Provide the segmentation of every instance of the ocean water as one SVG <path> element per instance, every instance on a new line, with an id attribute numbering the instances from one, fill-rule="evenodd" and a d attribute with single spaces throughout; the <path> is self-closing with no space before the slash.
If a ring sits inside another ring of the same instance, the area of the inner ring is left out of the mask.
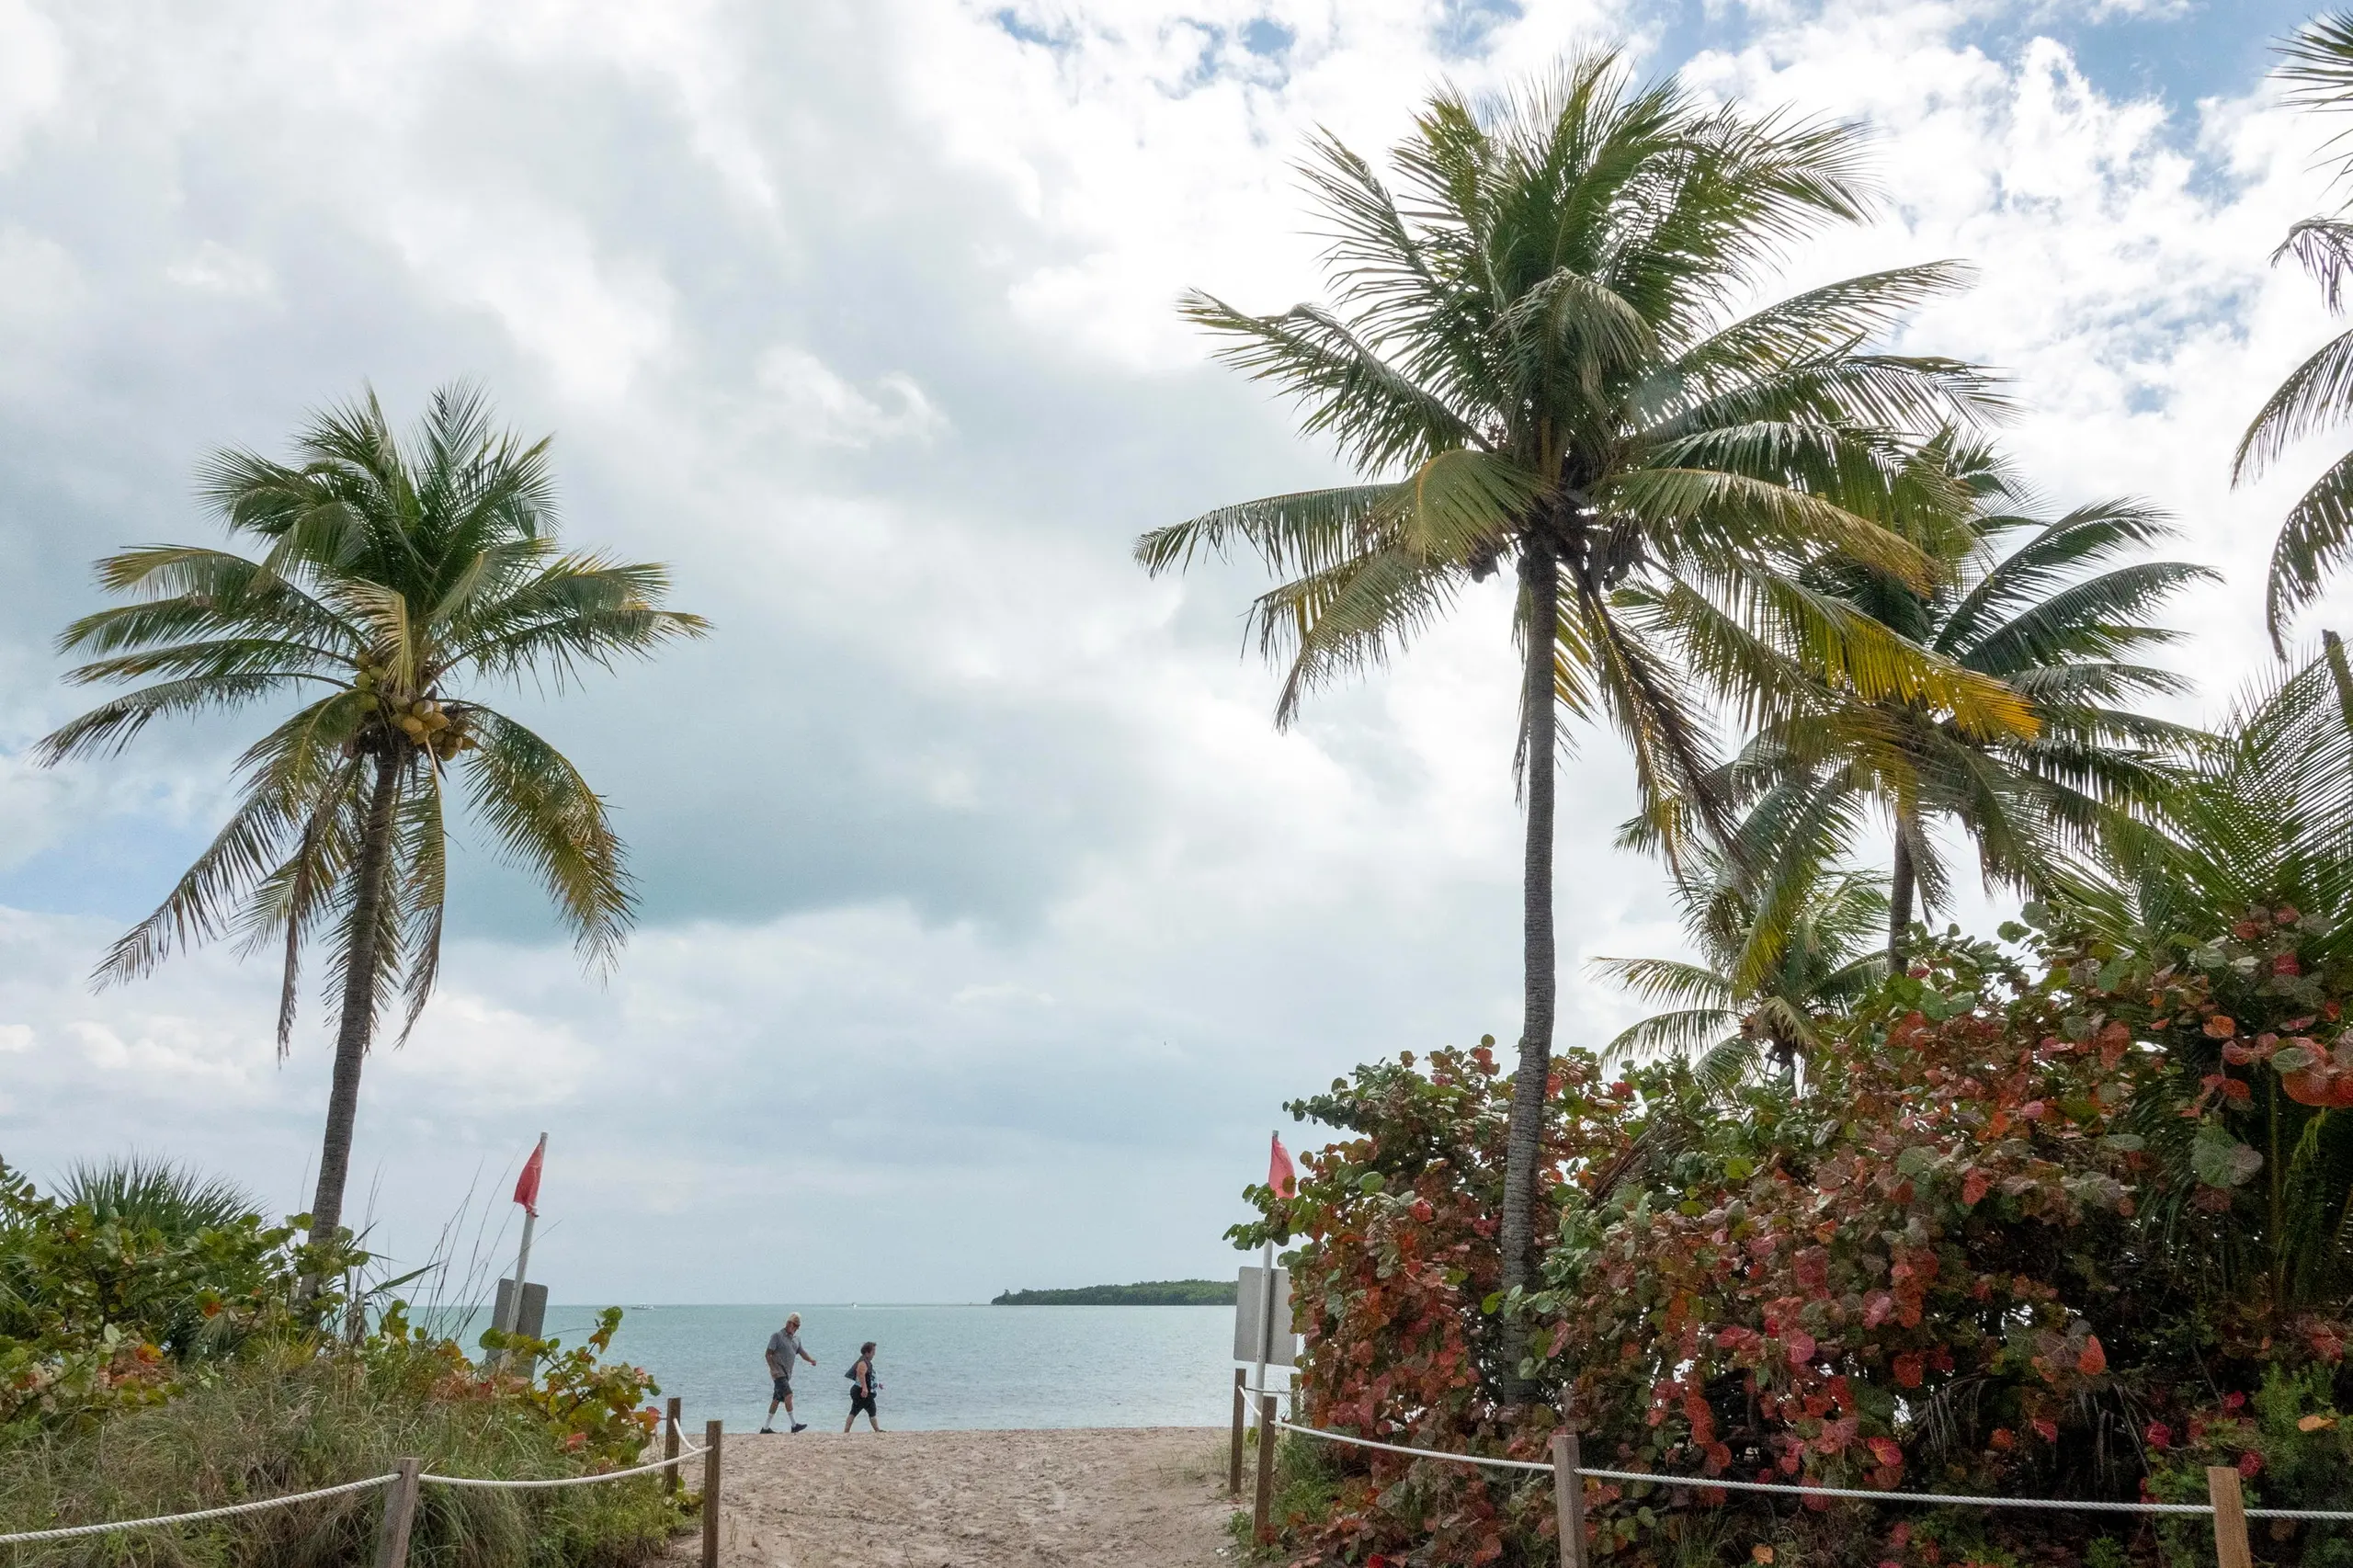
<path id="1" fill-rule="evenodd" d="M 611 1358 L 647 1368 L 666 1395 L 680 1395 L 690 1430 L 716 1416 L 733 1433 L 758 1427 L 770 1392 L 762 1358 L 767 1337 L 791 1310 L 802 1314 L 801 1340 L 818 1365 L 799 1364 L 793 1383 L 799 1419 L 838 1431 L 848 1412 L 850 1383 L 844 1375 L 865 1340 L 876 1341 L 881 1423 L 885 1429 L 974 1429 L 1225 1425 L 1231 1415 L 1233 1307 L 1009 1307 L 935 1305 L 630 1306 L 613 1345 Z M 595 1326 L 596 1307 L 550 1304 L 545 1333 L 572 1346 Z"/>

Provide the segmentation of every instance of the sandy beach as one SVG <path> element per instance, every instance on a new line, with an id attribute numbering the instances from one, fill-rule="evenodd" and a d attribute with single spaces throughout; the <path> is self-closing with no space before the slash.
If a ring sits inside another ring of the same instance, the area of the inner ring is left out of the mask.
<path id="1" fill-rule="evenodd" d="M 1212 1427 L 851 1434 L 813 1430 L 794 1437 L 729 1436 L 725 1450 L 722 1562 L 730 1568 L 1197 1568 L 1219 1562 L 1231 1506 L 1222 1493 L 1223 1433 Z M 672 1556 L 693 1562 L 697 1545 L 683 1540 Z"/>

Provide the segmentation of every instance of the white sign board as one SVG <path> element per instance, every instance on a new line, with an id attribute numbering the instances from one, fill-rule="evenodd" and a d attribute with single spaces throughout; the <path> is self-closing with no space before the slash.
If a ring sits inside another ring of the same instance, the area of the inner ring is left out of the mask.
<path id="1" fill-rule="evenodd" d="M 1260 1358 L 1260 1340 L 1268 1324 L 1264 1290 L 1265 1269 L 1246 1265 L 1240 1269 L 1233 1357 L 1236 1361 L 1256 1363 Z M 1278 1267 L 1274 1271 L 1276 1310 L 1273 1320 L 1273 1330 L 1264 1358 L 1269 1365 L 1289 1368 L 1296 1366 L 1297 1323 L 1292 1312 L 1288 1270 Z"/>

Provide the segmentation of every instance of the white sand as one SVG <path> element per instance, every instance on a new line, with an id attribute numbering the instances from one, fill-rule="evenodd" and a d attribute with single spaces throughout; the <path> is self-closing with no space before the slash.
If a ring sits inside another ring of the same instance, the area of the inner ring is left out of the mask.
<path id="1" fill-rule="evenodd" d="M 798 1435 L 729 1435 L 723 1452 L 722 1562 L 729 1568 L 1209 1568 L 1227 1556 L 1224 1525 L 1233 1507 L 1224 1494 L 1224 1432 L 1211 1427 L 870 1434 L 849 1435 L 815 1429 Z M 696 1562 L 699 1545 L 688 1540 L 672 1554 L 675 1561 Z"/>

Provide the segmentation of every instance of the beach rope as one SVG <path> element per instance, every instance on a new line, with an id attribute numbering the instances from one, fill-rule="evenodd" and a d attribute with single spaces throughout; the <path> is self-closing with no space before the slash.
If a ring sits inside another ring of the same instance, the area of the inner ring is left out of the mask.
<path id="1" fill-rule="evenodd" d="M 308 1492 L 155 1517 L 0 1534 L 0 1544 L 19 1544 L 85 1537 L 114 1532 L 165 1527 L 260 1512 L 307 1501 L 380 1488 L 395 1482 L 397 1474 L 389 1474 Z"/>
<path id="2" fill-rule="evenodd" d="M 161 1517 L 0 1534 L 0 1545 L 26 1544 L 187 1524 L 256 1513 L 313 1500 L 381 1488 L 399 1479 L 397 1472 L 291 1494 Z M 654 1471 L 678 1465 L 707 1451 L 705 1447 L 687 1443 L 682 1439 L 680 1454 L 624 1470 L 572 1477 L 522 1480 L 496 1480 L 420 1472 L 419 1483 L 490 1489 L 540 1489 L 592 1484 Z"/>
<path id="3" fill-rule="evenodd" d="M 682 1440 L 681 1451 L 674 1458 L 665 1458 L 628 1469 L 578 1476 L 546 1479 L 507 1480 L 465 1477 L 423 1471 L 419 1476 L 419 1483 L 483 1489 L 549 1489 L 597 1483 L 657 1471 L 683 1464 L 687 1460 L 707 1452 L 707 1446 L 689 1445 Z"/>
<path id="4" fill-rule="evenodd" d="M 2126 1503 L 2110 1501 L 2018 1498 L 1964 1494 L 1925 1494 L 1765 1483 L 1579 1467 L 1575 1474 L 1600 1480 L 1698 1489 L 1715 1489 L 1824 1498 L 1842 1498 L 1888 1504 L 2040 1509 L 2156 1515 L 2211 1515 L 2211 1504 Z M 1556 1468 L 1552 1463 L 1444 1451 L 1385 1443 L 1277 1419 L 1279 1428 L 1317 1439 L 1414 1457 L 1483 1467 L 1552 1473 Z M 2288 1509 L 2250 1507 L 2244 1510 L 2249 1518 L 2344 1522 L 2353 1520 L 2353 1510 Z M 1245 1392 L 1264 1397 L 1286 1391 L 1254 1389 Z"/>

